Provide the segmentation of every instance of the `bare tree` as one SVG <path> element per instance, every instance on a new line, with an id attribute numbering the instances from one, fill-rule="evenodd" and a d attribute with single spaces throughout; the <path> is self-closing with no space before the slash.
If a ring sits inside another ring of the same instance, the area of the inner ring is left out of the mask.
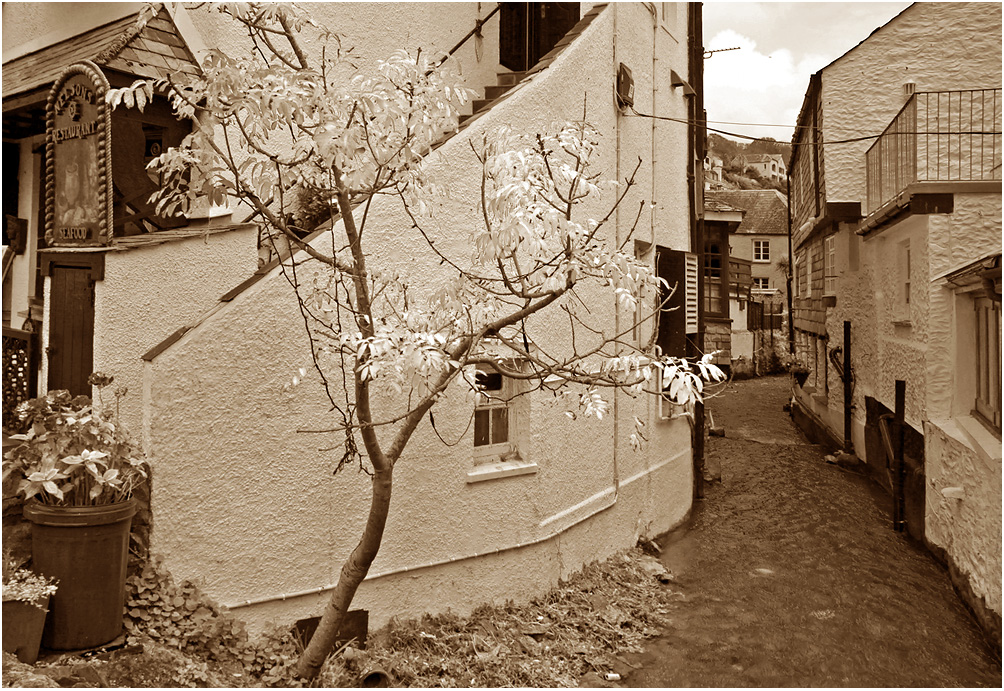
<path id="1" fill-rule="evenodd" d="M 707 358 L 695 363 L 659 355 L 654 343 L 656 317 L 669 291 L 650 266 L 622 250 L 631 237 L 611 243 L 614 212 L 633 185 L 633 175 L 618 184 L 603 183 L 594 171 L 599 135 L 587 122 L 564 123 L 547 132 L 528 134 L 501 131 L 471 144 L 481 168 L 477 216 L 464 242 L 450 242 L 436 227 L 433 201 L 439 191 L 428 164 L 430 148 L 457 127 L 458 109 L 472 94 L 453 79 L 442 57 L 398 52 L 368 71 L 355 69 L 337 37 L 291 6 L 252 3 L 217 6 L 248 36 L 253 54 L 235 58 L 213 50 L 199 78 L 140 82 L 108 94 L 110 104 L 141 107 L 158 93 L 167 94 L 178 114 L 194 118 L 193 134 L 152 163 L 165 183 L 155 198 L 159 212 L 184 211 L 196 199 L 238 200 L 255 211 L 281 261 L 280 269 L 294 290 L 316 370 L 326 392 L 334 420 L 328 431 L 343 438 L 339 469 L 358 466 L 373 476 L 370 509 L 360 541 L 345 561 L 319 625 L 294 672 L 312 679 L 330 652 L 341 621 L 379 549 L 390 506 L 395 465 L 419 425 L 453 385 L 491 396 L 478 382 L 477 367 L 489 367 L 521 383 L 521 396 L 545 387 L 570 401 L 568 414 L 601 417 L 609 410 L 603 392 L 618 388 L 636 396 L 667 392 L 681 404 L 700 397 L 704 380 L 724 378 Z M 381 237 L 371 226 L 389 215 L 407 220 L 409 248 L 434 255 L 440 269 L 435 281 L 402 274 L 379 264 Z M 333 228 L 308 242 L 290 219 L 305 196 L 330 211 Z M 614 193 L 599 219 L 580 219 L 578 210 L 608 187 Z M 620 330 L 590 307 L 604 301 L 627 315 Z M 653 338 L 640 343 L 634 329 L 647 322 Z M 641 420 L 631 442 L 643 441 Z"/>

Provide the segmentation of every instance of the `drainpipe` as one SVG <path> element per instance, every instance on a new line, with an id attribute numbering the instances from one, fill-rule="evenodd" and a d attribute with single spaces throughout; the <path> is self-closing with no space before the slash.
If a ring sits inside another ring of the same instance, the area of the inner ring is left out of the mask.
<path id="1" fill-rule="evenodd" d="M 851 357 L 851 324 L 850 320 L 845 320 L 843 326 L 843 369 L 842 373 L 844 405 L 844 449 L 847 454 L 854 454 L 854 449 L 852 439 L 852 380 Z"/>
<path id="2" fill-rule="evenodd" d="M 612 467 L 615 502 L 619 494 L 620 481 L 619 476 L 619 453 L 620 427 L 619 423 L 620 413 L 619 389 L 615 387 L 613 391 L 613 448 Z M 620 181 L 621 177 L 621 142 L 622 110 L 614 95 L 615 113 L 615 180 Z M 619 64 L 617 60 L 617 46 L 618 16 L 616 3 L 611 9 L 613 11 L 612 62 L 613 74 L 616 75 Z M 620 203 L 614 209 L 615 219 L 615 246 L 620 248 L 621 223 Z M 615 333 L 621 333 L 620 306 L 615 298 L 614 301 Z M 618 344 L 616 353 L 620 355 L 620 348 Z"/>
<path id="3" fill-rule="evenodd" d="M 698 324 L 695 347 L 699 357 L 704 351 L 705 322 L 704 309 L 704 235 L 703 212 L 697 209 L 697 200 L 695 160 L 699 153 L 703 157 L 705 129 L 703 111 L 703 62 L 702 3 L 690 3 L 688 18 L 688 71 L 695 94 L 688 97 L 688 119 L 690 123 L 690 135 L 688 144 L 687 179 L 692 245 L 698 256 Z M 693 469 L 694 477 L 693 498 L 698 499 L 704 498 L 703 475 L 705 462 L 704 453 L 704 437 L 705 419 L 703 402 L 697 402 L 694 410 Z"/>
<path id="4" fill-rule="evenodd" d="M 790 173 L 791 169 L 790 164 L 786 174 L 787 196 L 787 233 L 788 255 L 788 269 L 786 278 L 787 304 L 789 316 L 788 332 L 789 350 L 789 355 L 794 355 L 795 351 L 793 316 L 792 278 L 793 270 L 792 227 L 791 204 L 792 206 L 791 189 L 791 177 Z M 789 164 L 793 162 L 794 158 L 794 150 L 793 152 Z"/>

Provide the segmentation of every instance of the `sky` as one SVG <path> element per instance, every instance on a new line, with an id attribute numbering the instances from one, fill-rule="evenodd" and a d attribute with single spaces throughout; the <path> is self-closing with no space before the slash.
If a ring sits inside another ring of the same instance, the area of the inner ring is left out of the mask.
<path id="1" fill-rule="evenodd" d="M 711 51 L 739 46 L 739 50 L 713 53 L 704 63 L 705 106 L 710 127 L 758 137 L 771 137 L 779 141 L 790 142 L 795 121 L 802 104 L 810 76 L 851 49 L 912 3 L 906 2 L 711 2 L 703 4 L 704 49 Z M 713 121 L 778 125 L 783 127 L 719 124 Z"/>

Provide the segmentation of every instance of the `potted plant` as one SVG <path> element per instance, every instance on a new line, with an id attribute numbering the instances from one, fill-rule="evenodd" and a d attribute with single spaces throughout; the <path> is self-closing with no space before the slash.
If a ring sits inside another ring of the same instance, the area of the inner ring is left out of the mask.
<path id="1" fill-rule="evenodd" d="M 796 363 L 791 364 L 789 370 L 793 376 L 799 387 L 804 386 L 805 383 L 810 373 L 809 369 L 803 364 L 795 362 Z"/>
<path id="2" fill-rule="evenodd" d="M 3 560 L 2 577 L 2 647 L 4 651 L 15 654 L 20 661 L 27 664 L 34 664 L 37 658 L 50 597 L 56 592 L 57 587 L 54 580 L 39 575 L 16 563 L 10 555 L 5 553 Z"/>
<path id="3" fill-rule="evenodd" d="M 17 491 L 24 499 L 23 515 L 32 525 L 32 563 L 38 573 L 58 580 L 61 588 L 52 599 L 51 612 L 45 627 L 43 645 L 53 650 L 69 650 L 94 647 L 115 639 L 121 633 L 130 527 L 137 507 L 132 494 L 147 481 L 149 467 L 109 413 L 93 406 L 89 397 L 73 397 L 66 391 L 54 391 L 18 405 L 17 413 L 28 427 L 27 433 L 11 437 L 21 443 L 4 454 L 3 479 L 17 481 Z M 100 388 L 111 382 L 111 378 L 95 373 L 89 381 Z"/>

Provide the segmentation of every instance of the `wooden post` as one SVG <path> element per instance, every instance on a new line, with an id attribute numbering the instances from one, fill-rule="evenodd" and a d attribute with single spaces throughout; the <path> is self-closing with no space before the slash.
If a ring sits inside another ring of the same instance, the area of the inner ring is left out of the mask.
<path id="1" fill-rule="evenodd" d="M 903 532 L 905 525 L 905 506 L 904 489 L 905 471 L 904 448 L 905 402 L 905 390 L 906 382 L 902 380 L 895 380 L 895 404 L 892 440 L 895 454 L 893 474 L 894 483 L 893 492 L 893 511 L 894 531 Z"/>

